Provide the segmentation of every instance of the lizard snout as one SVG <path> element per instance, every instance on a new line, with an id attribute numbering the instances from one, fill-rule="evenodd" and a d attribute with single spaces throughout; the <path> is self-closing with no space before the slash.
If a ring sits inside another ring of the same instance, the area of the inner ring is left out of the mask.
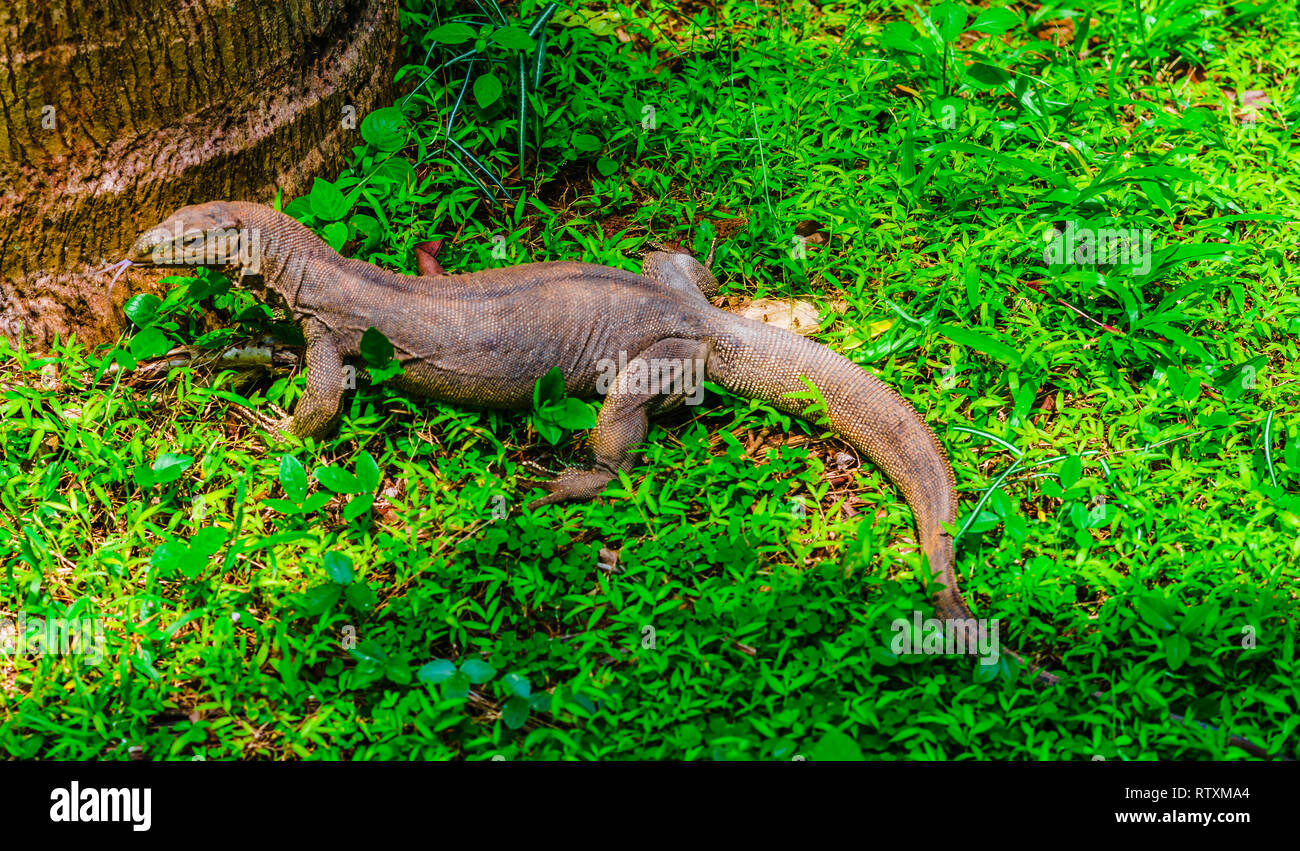
<path id="1" fill-rule="evenodd" d="M 154 263 L 154 254 L 166 244 L 171 234 L 159 228 L 155 228 L 142 234 L 132 245 L 128 252 L 128 258 L 134 263 Z"/>
<path id="2" fill-rule="evenodd" d="M 127 255 L 128 259 L 135 263 L 143 263 L 148 262 L 152 253 L 152 244 L 142 236 L 130 248 Z"/>
<path id="3" fill-rule="evenodd" d="M 202 233 L 197 231 L 182 231 L 162 225 L 158 225 L 139 236 L 128 251 L 128 257 L 133 263 L 159 265 L 172 265 L 179 262 L 184 251 L 202 243 Z"/>

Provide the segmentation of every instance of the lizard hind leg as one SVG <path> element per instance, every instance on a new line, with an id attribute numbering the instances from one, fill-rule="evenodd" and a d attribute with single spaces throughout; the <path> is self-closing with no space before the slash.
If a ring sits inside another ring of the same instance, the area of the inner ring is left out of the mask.
<path id="1" fill-rule="evenodd" d="M 549 482 L 532 482 L 550 493 L 528 505 L 533 509 L 549 504 L 567 501 L 586 501 L 598 496 L 620 472 L 630 471 L 641 459 L 636 447 L 643 443 L 648 429 L 648 416 L 698 398 L 700 381 L 704 376 L 704 364 L 711 350 L 708 342 L 679 338 L 667 338 L 654 343 L 631 360 L 616 376 L 607 394 L 588 442 L 593 458 L 591 468 L 569 470 Z"/>
<path id="2" fill-rule="evenodd" d="M 700 294 L 710 300 L 718 294 L 719 286 L 718 282 L 709 269 L 716 245 L 716 239 L 705 264 L 701 264 L 689 254 L 675 251 L 658 250 L 647 253 L 643 259 L 641 275 L 652 280 L 677 290 L 691 294 Z"/>

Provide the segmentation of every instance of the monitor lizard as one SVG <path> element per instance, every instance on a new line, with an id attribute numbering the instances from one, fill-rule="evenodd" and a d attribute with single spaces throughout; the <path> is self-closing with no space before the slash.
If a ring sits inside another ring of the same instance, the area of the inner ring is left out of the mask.
<path id="1" fill-rule="evenodd" d="M 793 333 L 715 308 L 709 300 L 719 286 L 708 268 L 684 253 L 657 251 L 645 255 L 641 275 L 606 266 L 577 262 L 535 263 L 446 275 L 429 253 L 416 251 L 425 275 L 402 275 L 339 254 L 302 223 L 269 207 L 255 203 L 216 201 L 184 207 L 140 236 L 128 252 L 128 262 L 164 266 L 238 267 L 238 284 L 272 306 L 286 310 L 306 339 L 306 389 L 292 414 L 276 420 L 273 426 L 299 438 L 328 436 L 341 418 L 345 362 L 359 359 L 362 334 L 372 326 L 388 338 L 405 372 L 389 382 L 402 390 L 452 403 L 510 409 L 531 408 L 535 383 L 554 367 L 560 367 L 570 396 L 593 397 L 609 362 L 619 363 L 588 441 L 593 463 L 538 484 L 547 492 L 529 507 L 597 497 L 611 480 L 637 466 L 650 415 L 670 409 L 694 393 L 701 378 L 806 420 L 823 421 L 889 477 L 911 508 L 928 568 L 925 581 L 940 619 L 975 620 L 958 589 L 951 526 L 957 512 L 954 473 L 935 434 L 912 406 L 890 386 L 827 347 Z M 1007 650 L 1034 673 L 1037 683 L 1055 684 L 1062 678 Z M 1234 734 L 1228 742 L 1258 756 L 1269 756 L 1261 747 Z"/>

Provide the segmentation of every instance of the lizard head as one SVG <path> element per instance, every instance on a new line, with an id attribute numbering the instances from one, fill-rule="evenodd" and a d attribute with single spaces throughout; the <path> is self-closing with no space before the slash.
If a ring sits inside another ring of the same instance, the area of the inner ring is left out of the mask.
<path id="1" fill-rule="evenodd" d="M 128 258 L 132 263 L 168 267 L 200 266 L 215 267 L 239 266 L 245 274 L 258 274 L 262 257 L 260 234 L 257 229 L 246 227 L 233 204 L 218 201 L 182 207 L 162 222 L 140 235 L 129 251 Z"/>
<path id="2" fill-rule="evenodd" d="M 138 264 L 169 268 L 202 266 L 212 268 L 239 267 L 240 273 L 237 284 L 262 300 L 279 304 L 283 297 L 269 287 L 263 264 L 271 252 L 266 251 L 261 228 L 245 220 L 245 214 L 255 205 L 218 201 L 181 207 L 160 223 L 141 234 L 130 248 L 125 265 Z"/>

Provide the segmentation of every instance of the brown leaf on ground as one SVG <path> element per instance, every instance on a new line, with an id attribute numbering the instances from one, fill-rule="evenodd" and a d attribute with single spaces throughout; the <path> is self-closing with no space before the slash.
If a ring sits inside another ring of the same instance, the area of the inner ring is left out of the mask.
<path id="1" fill-rule="evenodd" d="M 748 224 L 748 218 L 742 217 L 736 217 L 719 220 L 715 220 L 713 224 L 719 240 L 724 241 L 730 239 Z"/>
<path id="2" fill-rule="evenodd" d="M 1051 42 L 1054 46 L 1062 48 L 1072 45 L 1075 37 L 1075 22 L 1073 18 L 1066 18 L 1046 21 L 1032 32 L 1037 39 Z"/>
<path id="3" fill-rule="evenodd" d="M 1272 104 L 1271 100 L 1263 90 L 1248 90 L 1241 93 L 1240 101 L 1241 109 L 1234 111 L 1233 116 L 1238 123 L 1247 126 L 1255 124 L 1260 116 Z"/>
<path id="4" fill-rule="evenodd" d="M 812 220 L 807 220 L 796 225 L 795 229 L 795 233 L 804 239 L 806 243 L 821 245 L 826 244 L 829 240 L 829 235 L 821 228 L 823 227 L 819 222 Z"/>
<path id="5" fill-rule="evenodd" d="M 604 237 L 608 239 L 619 233 L 627 230 L 633 227 L 634 223 L 626 216 L 621 214 L 613 214 L 600 221 L 600 226 Z"/>
<path id="6" fill-rule="evenodd" d="M 819 311 L 812 303 L 801 300 L 794 301 L 764 298 L 743 303 L 728 310 L 744 317 L 786 329 L 802 335 L 812 334 L 819 329 Z"/>

